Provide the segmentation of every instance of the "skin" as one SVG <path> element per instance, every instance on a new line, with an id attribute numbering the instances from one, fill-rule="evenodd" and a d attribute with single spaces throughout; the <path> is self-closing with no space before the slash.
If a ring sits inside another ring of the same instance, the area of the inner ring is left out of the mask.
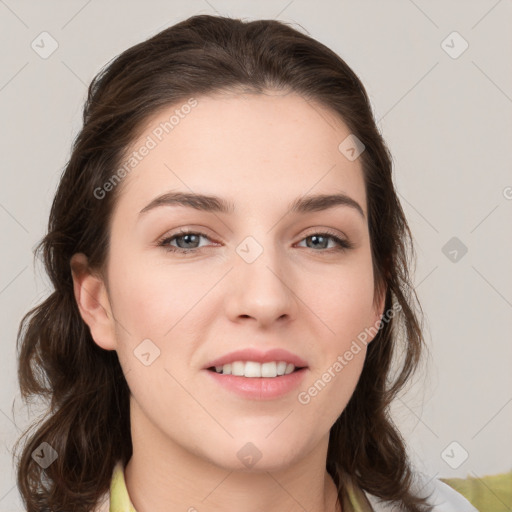
<path id="1" fill-rule="evenodd" d="M 130 407 L 133 456 L 124 470 L 128 491 L 137 512 L 180 510 L 219 511 L 335 511 L 336 486 L 325 468 L 330 428 L 349 402 L 362 370 L 366 351 L 365 347 L 305 406 L 296 399 L 299 391 L 307 390 L 347 350 L 360 332 L 378 322 L 383 312 L 384 296 L 375 298 L 364 180 L 360 160 L 349 161 L 337 148 L 350 133 L 346 125 L 329 110 L 298 95 L 281 91 L 255 95 L 227 94 L 197 97 L 198 104 L 123 180 L 112 219 L 110 251 L 104 274 L 88 269 L 86 256 L 76 253 L 71 262 L 77 304 L 95 342 L 105 350 L 116 350 L 131 391 Z M 247 347 L 288 349 L 309 362 L 303 386 L 279 399 L 260 401 L 241 398 L 213 383 L 203 369 L 205 363 L 230 351 Z M 156 196 L 172 190 L 218 195 L 236 204 L 236 214 L 204 212 L 180 206 L 162 206 L 139 216 L 139 212 Z M 289 214 L 287 204 L 304 194 L 344 192 L 360 204 L 365 218 L 348 205 L 306 214 Z M 174 240 L 170 245 L 200 249 L 183 257 L 157 245 L 158 239 L 175 234 L 181 227 L 206 233 L 207 238 Z M 250 265 L 236 253 L 236 247 L 248 236 L 252 236 L 264 250 Z M 161 354 L 147 367 L 133 353 L 143 339 L 151 339 Z M 335 251 L 336 243 L 330 238 L 315 247 L 310 237 L 327 229 L 355 245 L 352 249 Z M 139 148 L 151 131 L 177 109 L 175 104 L 154 115 L 132 149 Z M 263 455 L 251 469 L 242 464 L 236 453 L 250 441 Z"/>

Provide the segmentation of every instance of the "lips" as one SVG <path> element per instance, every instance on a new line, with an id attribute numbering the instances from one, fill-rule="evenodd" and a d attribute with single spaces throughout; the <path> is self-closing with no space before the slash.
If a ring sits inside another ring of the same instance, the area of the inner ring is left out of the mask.
<path id="1" fill-rule="evenodd" d="M 225 390 L 232 396 L 237 396 L 246 400 L 256 400 L 258 401 L 282 399 L 287 397 L 292 400 L 292 393 L 296 391 L 302 385 L 309 370 L 303 367 L 302 369 L 283 376 L 268 378 L 249 378 L 240 376 L 228 375 L 224 375 L 209 371 L 204 372 L 206 377 L 213 385 Z M 216 392 L 216 389 L 211 390 Z"/>
<path id="2" fill-rule="evenodd" d="M 273 349 L 263 352 L 260 350 L 251 348 L 247 348 L 231 352 L 208 362 L 203 368 L 206 369 L 217 366 L 222 366 L 225 364 L 233 363 L 235 361 L 252 361 L 262 363 L 282 361 L 293 364 L 297 368 L 304 368 L 309 366 L 306 361 L 297 355 L 287 350 L 278 348 Z"/>

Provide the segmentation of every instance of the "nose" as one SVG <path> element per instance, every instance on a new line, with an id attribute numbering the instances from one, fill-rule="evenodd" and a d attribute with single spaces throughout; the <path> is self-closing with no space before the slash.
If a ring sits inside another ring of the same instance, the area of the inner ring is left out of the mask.
<path id="1" fill-rule="evenodd" d="M 295 318 L 297 314 L 298 306 L 296 293 L 293 289 L 297 282 L 297 278 L 292 267 L 287 265 L 283 254 L 268 246 L 257 245 L 254 240 L 249 240 L 239 246 L 234 259 L 234 267 L 230 274 L 230 289 L 226 303 L 227 313 L 232 321 L 237 322 L 242 318 L 251 319 L 262 326 L 269 326 L 278 320 L 281 322 Z"/>

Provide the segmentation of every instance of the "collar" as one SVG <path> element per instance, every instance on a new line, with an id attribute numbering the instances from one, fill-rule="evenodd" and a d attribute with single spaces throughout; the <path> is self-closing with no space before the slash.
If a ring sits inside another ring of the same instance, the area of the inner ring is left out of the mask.
<path id="1" fill-rule="evenodd" d="M 110 505 L 109 512 L 137 512 L 130 500 L 126 486 L 124 475 L 124 467 L 121 461 L 118 461 L 114 467 L 112 477 L 110 489 Z"/>
<path id="2" fill-rule="evenodd" d="M 343 512 L 374 512 L 375 509 L 372 506 L 365 493 L 362 489 L 357 486 L 353 480 L 346 474 L 342 474 L 342 482 L 345 492 L 343 496 L 342 507 Z"/>

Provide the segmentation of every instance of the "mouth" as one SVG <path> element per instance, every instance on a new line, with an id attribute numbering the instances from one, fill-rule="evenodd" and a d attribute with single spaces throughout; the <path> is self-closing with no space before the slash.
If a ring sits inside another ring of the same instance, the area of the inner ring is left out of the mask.
<path id="1" fill-rule="evenodd" d="M 229 392 L 247 400 L 275 400 L 288 397 L 302 385 L 309 369 L 308 367 L 296 367 L 292 364 L 281 361 L 277 363 L 266 363 L 262 364 L 249 361 L 237 361 L 221 366 L 210 366 L 205 368 L 205 372 L 209 377 L 214 385 L 218 385 Z"/>
<path id="2" fill-rule="evenodd" d="M 289 374 L 298 372 L 306 368 L 305 366 L 295 366 L 294 364 L 283 361 L 261 363 L 253 361 L 235 361 L 231 363 L 217 366 L 212 366 L 207 368 L 208 371 L 221 375 L 229 375 L 250 378 L 277 378 L 284 377 Z"/>

